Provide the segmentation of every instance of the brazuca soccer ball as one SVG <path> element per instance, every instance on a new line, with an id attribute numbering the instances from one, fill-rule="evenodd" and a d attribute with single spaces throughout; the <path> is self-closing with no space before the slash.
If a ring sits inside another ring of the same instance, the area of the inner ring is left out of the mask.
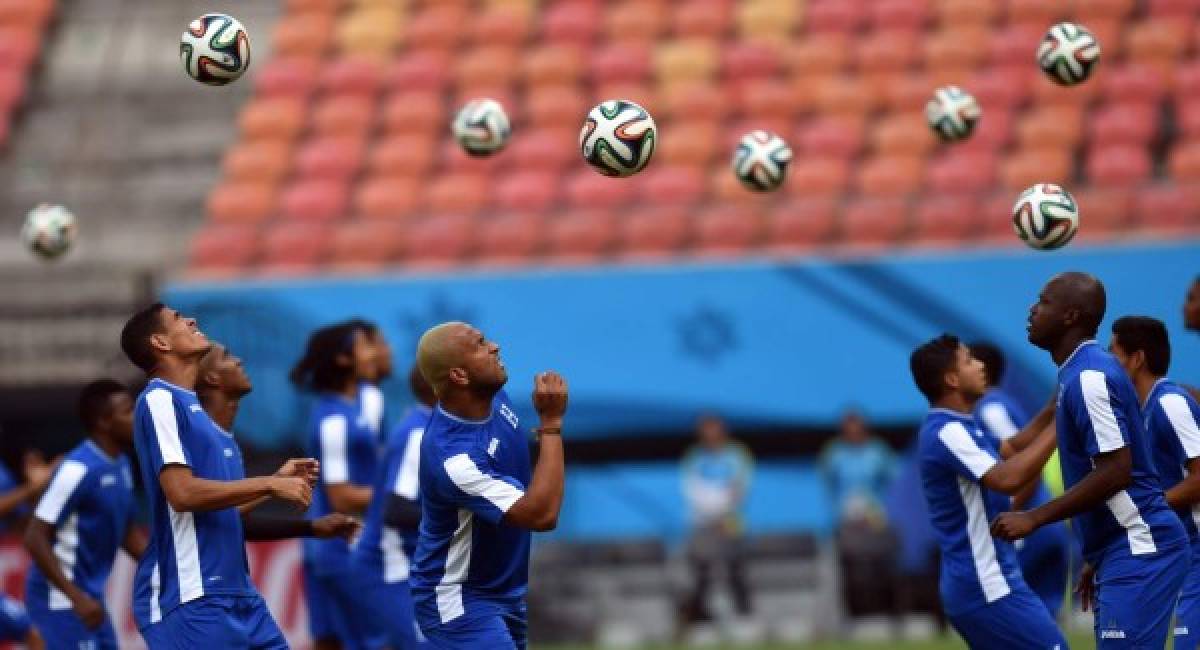
<path id="1" fill-rule="evenodd" d="M 1060 248 L 1070 242 L 1077 232 L 1079 219 L 1079 210 L 1076 202 L 1070 194 L 1059 185 L 1046 183 L 1032 186 L 1021 193 L 1013 207 L 1012 214 L 1013 226 L 1018 237 L 1033 249 L 1050 250 Z"/>
<path id="2" fill-rule="evenodd" d="M 511 134 L 510 121 L 503 107 L 498 101 L 491 99 L 477 99 L 469 102 L 460 109 L 455 118 L 452 125 L 453 134 L 467 153 L 474 156 L 486 156 L 501 150 L 507 143 Z"/>
<path id="3" fill-rule="evenodd" d="M 1080 83 L 1088 79 L 1099 59 L 1101 51 L 1100 45 L 1092 33 L 1080 25 L 1068 22 L 1064 22 L 1055 25 L 1047 31 L 1037 50 L 1037 62 L 1047 76 L 1058 84 L 1068 86 Z"/>
<path id="4" fill-rule="evenodd" d="M 626 100 L 608 100 L 594 107 L 589 113 L 581 130 L 580 137 L 581 152 L 585 160 L 601 174 L 614 177 L 627 177 L 644 169 L 652 157 L 657 139 L 657 129 L 653 119 L 646 110 L 636 103 Z"/>
<path id="5" fill-rule="evenodd" d="M 189 76 L 204 84 L 217 86 L 229 84 L 241 77 L 250 64 L 249 38 L 243 25 L 233 17 L 223 14 L 212 13 L 203 15 L 191 22 L 183 33 L 180 45 L 180 54 L 183 65 Z"/>
<path id="6" fill-rule="evenodd" d="M 982 110 L 974 97 L 957 86 L 950 85 L 938 88 L 927 104 L 925 111 L 928 124 L 937 136 L 947 142 L 963 140 L 971 135 L 982 114 Z"/>
<path id="7" fill-rule="evenodd" d="M 27 214 L 21 233 L 21 238 L 25 246 L 38 256 L 47 259 L 57 258 L 68 250 L 75 240 L 77 229 L 75 216 L 61 205 L 39 204 Z"/>
<path id="8" fill-rule="evenodd" d="M 735 175 L 741 183 L 752 190 L 765 192 L 775 190 L 783 184 L 788 166 L 793 156 L 792 150 L 782 138 L 775 134 L 761 130 L 755 130 L 743 136 L 734 152 L 732 166 Z"/>

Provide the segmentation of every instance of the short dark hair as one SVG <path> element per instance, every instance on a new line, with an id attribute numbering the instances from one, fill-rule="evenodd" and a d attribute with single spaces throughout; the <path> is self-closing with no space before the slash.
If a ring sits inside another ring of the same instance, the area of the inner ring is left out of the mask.
<path id="1" fill-rule="evenodd" d="M 944 384 L 943 379 L 945 372 L 955 364 L 961 343 L 958 337 L 947 333 L 939 336 L 917 347 L 910 356 L 910 369 L 916 386 L 931 403 L 941 398 L 944 392 Z"/>
<path id="2" fill-rule="evenodd" d="M 77 412 L 86 429 L 91 431 L 100 420 L 109 414 L 111 407 L 111 397 L 116 394 L 129 393 L 128 387 L 112 379 L 105 378 L 93 381 L 84 386 L 79 395 L 77 402 Z"/>
<path id="3" fill-rule="evenodd" d="M 338 355 L 351 353 L 355 332 L 363 330 L 352 323 L 347 322 L 327 326 L 317 329 L 309 337 L 304 354 L 291 371 L 289 377 L 292 383 L 302 389 L 307 389 L 319 392 L 331 392 L 341 390 L 345 382 L 353 373 L 355 369 L 338 366 L 337 359 Z"/>
<path id="4" fill-rule="evenodd" d="M 380 329 L 376 323 L 360 318 L 354 318 L 345 323 L 356 329 L 363 331 L 366 336 L 373 341 L 380 335 Z"/>
<path id="5" fill-rule="evenodd" d="M 1169 369 L 1171 355 L 1168 331 L 1163 322 L 1155 318 L 1144 316 L 1125 316 L 1116 320 L 1111 327 L 1122 349 L 1129 354 L 1139 351 L 1144 353 L 1148 370 L 1156 377 L 1165 376 Z"/>
<path id="6" fill-rule="evenodd" d="M 974 358 L 979 360 L 983 363 L 988 384 L 992 386 L 1000 384 L 1003 379 L 1006 369 L 1006 360 L 1004 354 L 1000 348 L 994 344 L 986 341 L 979 341 L 967 345 Z"/>
<path id="7" fill-rule="evenodd" d="M 153 349 L 149 341 L 150 337 L 164 331 L 161 314 L 166 305 L 160 302 L 156 302 L 133 314 L 123 327 L 120 340 L 121 348 L 129 360 L 136 366 L 146 372 L 151 372 L 158 363 Z"/>

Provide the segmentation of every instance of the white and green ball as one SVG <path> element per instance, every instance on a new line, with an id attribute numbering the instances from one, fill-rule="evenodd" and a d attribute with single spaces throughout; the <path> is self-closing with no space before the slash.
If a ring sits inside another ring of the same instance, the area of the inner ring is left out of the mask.
<path id="1" fill-rule="evenodd" d="M 937 89 L 926 105 L 925 112 L 928 125 L 941 140 L 948 142 L 959 141 L 968 138 L 973 132 L 982 115 L 982 110 L 974 96 L 957 86 L 949 85 Z"/>
<path id="2" fill-rule="evenodd" d="M 76 220 L 73 214 L 62 205 L 39 204 L 27 213 L 21 232 L 21 239 L 24 245 L 35 254 L 45 259 L 54 259 L 68 251 L 74 243 L 77 232 Z"/>
<path id="3" fill-rule="evenodd" d="M 1100 44 L 1092 33 L 1082 26 L 1074 23 L 1062 22 L 1051 27 L 1044 36 L 1037 50 L 1037 62 L 1045 74 L 1056 83 L 1067 87 L 1088 80 L 1099 60 L 1101 52 Z"/>
<path id="4" fill-rule="evenodd" d="M 614 177 L 628 177 L 644 169 L 652 157 L 657 141 L 657 130 L 655 122 L 648 112 L 638 104 L 627 100 L 608 100 L 594 107 L 588 114 L 580 134 L 580 145 L 583 158 L 601 174 Z"/>
<path id="5" fill-rule="evenodd" d="M 772 191 L 779 188 L 785 180 L 787 169 L 793 157 L 793 152 L 786 142 L 776 134 L 762 130 L 756 130 L 743 135 L 733 154 L 732 165 L 733 172 L 740 182 L 751 190 L 763 192 Z"/>
<path id="6" fill-rule="evenodd" d="M 226 14 L 210 13 L 191 21 L 181 37 L 180 54 L 185 71 L 195 80 L 208 85 L 221 86 L 235 81 L 243 75 L 250 65 L 250 49 L 248 35 L 243 25 L 236 19 Z"/>
<path id="7" fill-rule="evenodd" d="M 1071 241 L 1078 229 L 1079 219 L 1079 210 L 1076 201 L 1064 188 L 1055 184 L 1044 183 L 1032 186 L 1021 193 L 1014 205 L 1012 212 L 1013 227 L 1018 237 L 1031 248 L 1042 250 L 1051 250 L 1061 248 Z"/>
<path id="8" fill-rule="evenodd" d="M 469 101 L 458 111 L 452 125 L 453 134 L 465 151 L 472 156 L 486 156 L 496 153 L 505 147 L 511 137 L 511 128 L 510 121 L 503 106 L 497 100 L 484 98 Z"/>

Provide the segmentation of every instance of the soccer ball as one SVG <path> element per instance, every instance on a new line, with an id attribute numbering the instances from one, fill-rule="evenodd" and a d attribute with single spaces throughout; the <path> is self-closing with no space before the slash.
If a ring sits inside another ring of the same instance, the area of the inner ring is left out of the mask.
<path id="1" fill-rule="evenodd" d="M 73 243 L 77 232 L 76 220 L 72 213 L 61 205 L 39 204 L 27 214 L 21 233 L 22 242 L 35 254 L 46 259 L 57 258 L 67 251 Z"/>
<path id="2" fill-rule="evenodd" d="M 583 158 L 600 173 L 611 177 L 629 177 L 645 168 L 653 154 L 657 138 L 657 129 L 653 119 L 646 110 L 636 103 L 626 100 L 608 100 L 597 105 L 590 111 L 580 132 L 580 145 Z"/>
<path id="3" fill-rule="evenodd" d="M 975 98 L 957 86 L 950 85 L 938 88 L 927 104 L 925 111 L 928 124 L 935 134 L 944 141 L 950 142 L 962 140 L 970 136 L 981 117 L 982 110 Z"/>
<path id="4" fill-rule="evenodd" d="M 1046 250 L 1061 248 L 1071 241 L 1077 231 L 1079 218 L 1079 210 L 1076 202 L 1070 194 L 1059 185 L 1046 183 L 1032 186 L 1021 193 L 1013 207 L 1012 216 L 1014 229 L 1019 238 L 1032 248 Z"/>
<path id="5" fill-rule="evenodd" d="M 241 23 L 230 15 L 211 13 L 201 16 L 190 23 L 181 38 L 180 55 L 185 71 L 195 80 L 208 85 L 221 86 L 232 82 L 241 77 L 250 64 L 250 52 L 247 32 Z"/>
<path id="6" fill-rule="evenodd" d="M 509 119 L 503 107 L 498 101 L 491 99 L 478 99 L 467 102 L 459 111 L 452 124 L 453 134 L 467 153 L 473 156 L 486 156 L 501 150 L 507 143 L 511 134 L 511 129 Z"/>
<path id="7" fill-rule="evenodd" d="M 786 175 L 787 168 L 793 156 L 792 150 L 782 138 L 772 133 L 761 130 L 755 130 L 743 136 L 734 152 L 732 166 L 735 175 L 741 183 L 750 189 L 762 192 L 775 190 L 782 185 Z"/>
<path id="8" fill-rule="evenodd" d="M 1101 50 L 1099 43 L 1092 33 L 1080 25 L 1068 22 L 1064 22 L 1055 25 L 1048 30 L 1037 50 L 1037 60 L 1039 65 L 1050 79 L 1061 85 L 1070 86 L 1087 80 L 1099 59 Z"/>

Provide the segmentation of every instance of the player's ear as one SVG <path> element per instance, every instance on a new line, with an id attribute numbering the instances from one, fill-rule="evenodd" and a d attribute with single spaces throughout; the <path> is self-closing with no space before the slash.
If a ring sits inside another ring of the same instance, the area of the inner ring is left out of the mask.
<path id="1" fill-rule="evenodd" d="M 166 331 L 155 333 L 150 335 L 149 339 L 149 343 L 152 349 L 160 353 L 170 352 L 171 348 L 168 335 Z"/>
<path id="2" fill-rule="evenodd" d="M 456 367 L 450 369 L 448 373 L 448 382 L 455 385 L 464 387 L 470 384 L 470 380 L 469 375 L 465 368 Z"/>
<path id="3" fill-rule="evenodd" d="M 1146 356 L 1144 350 L 1136 350 L 1130 357 L 1130 364 L 1133 369 L 1137 370 L 1146 366 Z"/>
<path id="4" fill-rule="evenodd" d="M 943 379 L 944 385 L 949 391 L 953 391 L 959 388 L 961 383 L 959 373 L 955 370 L 948 370 L 943 375 Z"/>

